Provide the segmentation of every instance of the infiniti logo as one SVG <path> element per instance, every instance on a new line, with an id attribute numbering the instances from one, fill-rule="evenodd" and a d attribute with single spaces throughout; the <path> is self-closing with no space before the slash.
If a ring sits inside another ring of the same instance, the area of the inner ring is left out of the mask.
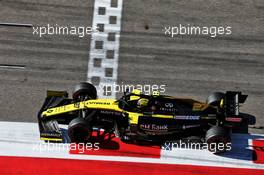
<path id="1" fill-rule="evenodd" d="M 165 103 L 165 107 L 170 108 L 174 107 L 173 106 L 173 103 Z"/>

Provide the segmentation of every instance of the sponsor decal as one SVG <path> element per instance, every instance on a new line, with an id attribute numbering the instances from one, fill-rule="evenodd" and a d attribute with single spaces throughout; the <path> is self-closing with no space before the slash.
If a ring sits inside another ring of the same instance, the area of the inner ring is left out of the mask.
<path id="1" fill-rule="evenodd" d="M 173 119 L 184 120 L 199 120 L 200 118 L 200 116 L 196 116 L 188 115 L 187 116 L 183 115 L 177 115 L 173 117 L 175 118 Z"/>
<path id="2" fill-rule="evenodd" d="M 208 117 L 216 117 L 216 114 L 208 114 Z"/>
<path id="3" fill-rule="evenodd" d="M 76 108 L 80 108 L 80 102 L 76 103 L 74 103 L 74 107 Z"/>
<path id="4" fill-rule="evenodd" d="M 57 133 L 41 133 L 40 136 L 43 137 L 61 137 L 61 135 Z"/>
<path id="5" fill-rule="evenodd" d="M 242 118 L 232 117 L 228 117 L 227 116 L 226 121 L 233 122 L 241 122 L 242 120 Z"/>
<path id="6" fill-rule="evenodd" d="M 163 125 L 149 124 L 142 124 L 141 123 L 140 128 L 144 130 L 159 131 L 167 131 L 168 129 L 168 125 Z"/>
<path id="7" fill-rule="evenodd" d="M 174 106 L 173 103 L 165 103 L 165 107 L 170 108 L 172 108 Z"/>
<path id="8" fill-rule="evenodd" d="M 200 127 L 200 125 L 183 125 L 183 127 L 181 128 L 185 129 L 197 127 Z"/>
<path id="9" fill-rule="evenodd" d="M 171 112 L 175 112 L 177 110 L 174 108 L 166 108 L 162 107 L 158 109 L 161 111 L 166 111 Z"/>
<path id="10" fill-rule="evenodd" d="M 122 115 L 122 113 L 113 111 L 103 110 L 102 109 L 101 114 L 114 115 Z"/>
<path id="11" fill-rule="evenodd" d="M 102 105 L 110 105 L 110 103 L 108 102 L 90 102 L 89 100 L 88 104 L 93 105 L 91 104 Z"/>
<path id="12" fill-rule="evenodd" d="M 53 111 L 54 110 L 51 109 L 47 110 L 47 113 L 52 113 Z"/>
<path id="13" fill-rule="evenodd" d="M 164 106 L 159 108 L 160 111 L 174 112 L 176 111 L 176 109 L 172 107 L 174 107 L 174 104 L 172 103 L 166 103 L 162 105 L 164 105 Z"/>
<path id="14" fill-rule="evenodd" d="M 69 110 L 69 106 L 66 105 L 66 106 L 57 107 L 50 109 L 47 110 L 47 113 L 52 113 L 53 112 L 58 113 L 63 112 Z"/>
<path id="15" fill-rule="evenodd" d="M 215 116 L 211 116 L 207 115 L 209 116 L 201 116 L 200 119 L 216 119 L 216 114 Z"/>

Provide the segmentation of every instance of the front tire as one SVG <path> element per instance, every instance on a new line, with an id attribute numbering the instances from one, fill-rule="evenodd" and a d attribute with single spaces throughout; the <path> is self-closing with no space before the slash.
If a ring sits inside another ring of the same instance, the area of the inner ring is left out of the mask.
<path id="1" fill-rule="evenodd" d="M 94 85 L 91 84 L 86 82 L 82 82 L 76 85 L 74 90 L 73 93 L 73 100 L 77 101 L 90 99 L 96 99 L 97 97 L 97 91 Z"/>
<path id="2" fill-rule="evenodd" d="M 84 119 L 79 117 L 77 117 L 70 122 L 68 126 L 68 134 L 71 141 L 71 143 L 85 143 L 89 141 L 92 135 L 92 126 L 89 126 L 88 122 Z"/>

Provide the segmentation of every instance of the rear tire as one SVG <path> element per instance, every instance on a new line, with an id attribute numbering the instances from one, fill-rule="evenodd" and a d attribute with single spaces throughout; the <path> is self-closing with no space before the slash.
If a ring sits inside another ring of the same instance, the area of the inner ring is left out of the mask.
<path id="1" fill-rule="evenodd" d="M 221 99 L 223 99 L 225 95 L 224 93 L 220 92 L 214 92 L 213 94 L 209 95 L 206 101 L 206 103 L 214 106 L 219 106 L 221 101 Z"/>
<path id="2" fill-rule="evenodd" d="M 223 152 L 225 152 L 231 150 L 231 143 L 230 130 L 227 128 L 222 127 L 218 126 L 212 126 L 206 133 L 205 140 L 207 144 L 208 148 L 209 151 L 214 153 L 217 154 Z"/>
<path id="3" fill-rule="evenodd" d="M 88 142 L 91 137 L 92 133 L 92 126 L 89 126 L 89 125 L 85 119 L 78 117 L 77 117 L 70 122 L 68 126 L 68 134 L 71 141 L 71 143 L 84 143 Z"/>
<path id="4" fill-rule="evenodd" d="M 73 100 L 81 100 L 92 99 L 96 99 L 97 97 L 97 91 L 94 85 L 91 84 L 86 82 L 82 82 L 76 85 L 74 90 L 73 93 Z"/>

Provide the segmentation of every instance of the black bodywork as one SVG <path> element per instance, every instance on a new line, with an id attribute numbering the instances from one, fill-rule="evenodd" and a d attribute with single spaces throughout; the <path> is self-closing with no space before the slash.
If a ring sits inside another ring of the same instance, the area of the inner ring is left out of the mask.
<path id="1" fill-rule="evenodd" d="M 215 101 L 204 103 L 191 99 L 171 97 L 162 95 L 158 96 L 147 95 L 141 94 L 125 93 L 123 97 L 113 102 L 109 108 L 105 109 L 97 108 L 79 108 L 81 103 L 88 104 L 95 100 L 97 104 L 109 103 L 99 99 L 92 99 L 88 97 L 73 99 L 68 98 L 67 92 L 60 92 L 50 91 L 38 115 L 39 126 L 40 130 L 40 137 L 47 141 L 63 141 L 63 133 L 57 124 L 64 124 L 69 125 L 70 136 L 72 140 L 76 141 L 74 137 L 78 138 L 76 142 L 79 142 L 81 137 L 88 139 L 90 138 L 83 136 L 83 133 L 90 135 L 93 131 L 103 129 L 105 133 L 114 133 L 124 141 L 130 142 L 133 141 L 144 141 L 161 142 L 183 138 L 196 135 L 205 137 L 207 132 L 211 127 L 216 126 L 224 128 L 230 133 L 233 127 L 239 127 L 241 117 L 239 111 L 239 104 L 244 103 L 247 97 L 239 92 L 228 91 L 221 96 L 221 99 L 215 99 Z M 48 112 L 55 107 L 62 107 L 73 103 L 77 110 L 71 111 L 48 117 L 43 116 L 44 111 Z M 146 99 L 150 102 L 143 109 L 137 106 L 137 100 L 130 100 L 131 95 Z M 111 109 L 111 106 L 117 105 L 120 110 Z M 137 117 L 137 122 L 133 121 L 133 117 Z M 224 100 L 221 105 L 220 100 Z"/>

